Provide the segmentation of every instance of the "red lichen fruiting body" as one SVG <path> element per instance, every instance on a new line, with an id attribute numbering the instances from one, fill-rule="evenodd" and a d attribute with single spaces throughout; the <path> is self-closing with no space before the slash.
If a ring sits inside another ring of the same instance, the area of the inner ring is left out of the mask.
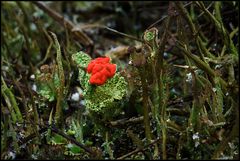
<path id="1" fill-rule="evenodd" d="M 107 63 L 106 68 L 109 72 L 110 73 L 109 77 L 113 77 L 116 71 L 116 64 L 108 64 Z"/>
<path id="2" fill-rule="evenodd" d="M 112 78 L 114 75 L 116 71 L 116 64 L 110 64 L 110 58 L 108 57 L 100 57 L 93 60 L 88 64 L 87 71 L 89 73 L 91 73 L 90 81 L 89 79 L 90 84 L 101 85 L 102 85 L 106 82 L 108 78 Z"/>
<path id="3" fill-rule="evenodd" d="M 106 76 L 101 74 L 102 73 L 96 73 L 95 75 L 91 75 L 90 80 L 89 79 L 90 84 L 101 85 L 102 85 L 106 82 L 107 78 Z"/>
<path id="4" fill-rule="evenodd" d="M 97 73 L 104 69 L 104 66 L 101 64 L 95 64 L 92 70 L 92 75 L 96 74 Z"/>

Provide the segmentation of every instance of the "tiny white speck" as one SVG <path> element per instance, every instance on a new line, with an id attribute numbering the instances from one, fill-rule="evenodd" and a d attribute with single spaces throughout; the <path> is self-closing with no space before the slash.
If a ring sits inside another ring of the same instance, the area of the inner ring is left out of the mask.
<path id="1" fill-rule="evenodd" d="M 174 87 L 172 90 L 171 88 L 171 92 L 176 93 L 176 91 Z"/>
<path id="2" fill-rule="evenodd" d="M 72 145 L 71 143 L 67 145 L 68 148 L 72 148 L 73 147 L 73 143 Z"/>
<path id="3" fill-rule="evenodd" d="M 33 80 L 35 79 L 35 75 L 33 74 L 29 77 Z"/>
<path id="4" fill-rule="evenodd" d="M 192 140 L 198 139 L 199 139 L 198 131 L 195 135 L 194 133 L 192 137 L 194 139 Z"/>
<path id="5" fill-rule="evenodd" d="M 35 91 L 37 91 L 37 87 L 36 84 L 33 84 L 32 86 L 32 90 Z"/>
<path id="6" fill-rule="evenodd" d="M 230 94 L 227 92 L 226 95 L 227 96 Z"/>
<path id="7" fill-rule="evenodd" d="M 21 132 L 19 133 L 20 137 L 24 137 L 24 134 Z"/>
<path id="8" fill-rule="evenodd" d="M 220 65 L 216 65 L 215 68 L 216 69 L 220 68 L 222 66 Z"/>
<path id="9" fill-rule="evenodd" d="M 36 56 L 39 61 L 41 59 L 41 55 L 40 57 L 41 54 L 37 54 L 37 56 Z"/>
<path id="10" fill-rule="evenodd" d="M 21 149 L 25 149 L 26 148 L 26 144 L 22 144 L 20 147 Z"/>
<path id="11" fill-rule="evenodd" d="M 132 60 L 130 60 L 128 64 L 131 65 L 132 65 Z"/>
<path id="12" fill-rule="evenodd" d="M 199 143 L 200 144 L 197 140 L 197 142 L 195 142 L 195 147 L 198 147 Z"/>
<path id="13" fill-rule="evenodd" d="M 38 160 L 36 159 L 38 159 L 36 155 L 33 154 L 31 155 L 32 159 Z"/>
<path id="14" fill-rule="evenodd" d="M 192 75 L 193 74 L 189 73 L 185 75 L 187 76 L 186 82 L 191 82 L 192 80 Z"/>
<path id="15" fill-rule="evenodd" d="M 228 143 L 229 147 L 232 149 L 236 148 L 235 147 L 233 143 L 229 142 Z"/>
<path id="16" fill-rule="evenodd" d="M 70 74 L 70 77 L 72 77 L 73 73 L 72 71 Z"/>
<path id="17" fill-rule="evenodd" d="M 31 30 L 36 30 L 37 28 L 35 24 L 33 23 L 32 22 L 30 26 Z"/>
<path id="18" fill-rule="evenodd" d="M 81 100 L 80 103 L 81 105 L 85 105 L 85 100 Z"/>
<path id="19" fill-rule="evenodd" d="M 215 93 L 217 90 L 216 88 L 212 88 L 212 89 Z"/>
<path id="20" fill-rule="evenodd" d="M 83 91 L 80 87 L 76 87 L 77 90 L 80 95 L 81 93 L 82 95 Z"/>
<path id="21" fill-rule="evenodd" d="M 79 93 L 74 93 L 73 95 L 72 93 L 71 99 L 75 101 L 79 101 L 80 97 Z"/>
<path id="22" fill-rule="evenodd" d="M 7 66 L 2 66 L 2 70 L 8 71 L 9 69 L 9 67 Z"/>
<path id="23" fill-rule="evenodd" d="M 9 157 L 11 157 L 11 159 L 15 159 L 16 157 L 16 153 L 13 153 L 11 150 L 9 153 Z"/>

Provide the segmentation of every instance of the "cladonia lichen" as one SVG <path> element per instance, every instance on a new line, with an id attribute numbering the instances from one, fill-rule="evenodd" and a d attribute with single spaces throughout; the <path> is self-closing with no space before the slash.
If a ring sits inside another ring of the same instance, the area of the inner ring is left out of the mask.
<path id="1" fill-rule="evenodd" d="M 57 89 L 59 88 L 60 84 L 60 82 L 58 74 L 52 69 L 53 70 L 52 72 L 54 73 L 48 72 L 46 73 L 38 71 L 37 73 L 36 71 L 36 79 L 37 89 L 37 93 L 50 102 L 56 100 L 57 94 Z"/>
<path id="2" fill-rule="evenodd" d="M 86 107 L 91 111 L 99 113 L 104 113 L 108 111 L 110 111 L 109 112 L 113 110 L 115 112 L 119 110 L 118 108 L 118 104 L 121 99 L 126 95 L 127 87 L 127 83 L 123 77 L 117 72 L 116 73 L 113 77 L 107 80 L 106 83 L 100 86 L 92 85 L 89 82 L 90 76 L 91 75 L 86 72 L 86 68 L 88 64 L 91 60 L 89 56 L 86 53 L 82 52 L 78 52 L 72 56 L 72 58 L 75 63 L 79 68 L 79 73 L 78 77 L 81 85 L 84 89 L 83 90 L 83 95 L 86 103 Z"/>
<path id="3" fill-rule="evenodd" d="M 78 53 L 72 55 L 72 59 L 76 64 L 77 66 L 82 68 L 86 68 L 91 60 L 91 57 L 87 54 L 81 51 L 80 52 L 76 52 Z"/>

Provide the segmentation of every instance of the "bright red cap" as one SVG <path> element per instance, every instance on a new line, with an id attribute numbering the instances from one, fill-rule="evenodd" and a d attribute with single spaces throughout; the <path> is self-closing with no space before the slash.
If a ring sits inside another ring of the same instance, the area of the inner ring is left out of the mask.
<path id="1" fill-rule="evenodd" d="M 91 73 L 90 81 L 89 79 L 90 84 L 101 85 L 103 85 L 107 80 L 109 78 L 113 77 L 116 71 L 116 64 L 110 64 L 110 58 L 108 57 L 100 57 L 93 60 L 88 64 L 87 71 L 89 73 Z"/>

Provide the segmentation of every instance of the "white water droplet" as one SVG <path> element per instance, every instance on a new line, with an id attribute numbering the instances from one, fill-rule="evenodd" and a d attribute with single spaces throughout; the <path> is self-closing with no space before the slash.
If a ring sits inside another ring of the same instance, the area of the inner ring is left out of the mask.
<path id="1" fill-rule="evenodd" d="M 195 147 L 198 147 L 200 145 L 199 141 L 196 141 L 195 143 Z"/>
<path id="2" fill-rule="evenodd" d="M 81 105 L 85 105 L 85 100 L 81 100 L 80 103 Z"/>
<path id="3" fill-rule="evenodd" d="M 71 99 L 75 101 L 79 101 L 80 97 L 80 95 L 77 91 L 76 93 L 72 94 Z"/>
<path id="4" fill-rule="evenodd" d="M 37 87 L 36 84 L 33 84 L 32 86 L 32 90 L 36 92 L 37 91 Z"/>
<path id="5" fill-rule="evenodd" d="M 7 66 L 2 66 L 2 70 L 8 71 L 9 69 L 9 67 Z"/>
<path id="6" fill-rule="evenodd" d="M 8 153 L 8 155 L 10 158 L 11 159 L 15 159 L 16 157 L 16 153 L 15 153 L 11 151 Z"/>
<path id="7" fill-rule="evenodd" d="M 130 65 L 132 65 L 132 60 L 131 60 L 127 63 Z"/>
<path id="8" fill-rule="evenodd" d="M 223 66 L 221 65 L 217 65 L 216 64 L 215 69 L 217 69 L 221 67 Z"/>
<path id="9" fill-rule="evenodd" d="M 187 76 L 186 82 L 191 82 L 192 80 L 192 75 L 193 74 L 189 73 L 185 75 Z"/>
<path id="10" fill-rule="evenodd" d="M 215 93 L 217 90 L 216 88 L 212 88 L 212 89 Z"/>
<path id="11" fill-rule="evenodd" d="M 35 79 L 35 75 L 33 73 L 30 77 L 30 79 L 34 80 Z"/>
<path id="12" fill-rule="evenodd" d="M 194 139 L 192 140 L 198 139 L 199 139 L 198 131 L 195 135 L 194 133 L 192 137 Z"/>

